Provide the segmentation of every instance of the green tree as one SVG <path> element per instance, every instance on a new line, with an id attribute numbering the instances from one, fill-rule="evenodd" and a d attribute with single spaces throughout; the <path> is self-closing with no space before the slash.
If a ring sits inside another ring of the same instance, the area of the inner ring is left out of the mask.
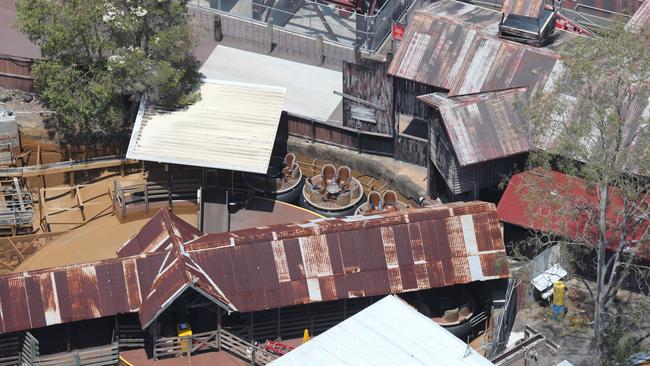
<path id="1" fill-rule="evenodd" d="M 648 272 L 639 263 L 639 257 L 650 254 L 650 169 L 650 37 L 648 32 L 634 33 L 628 32 L 624 23 L 618 21 L 596 38 L 578 37 L 564 46 L 560 51 L 562 71 L 552 75 L 544 90 L 531 98 L 525 132 L 531 138 L 530 143 L 540 148 L 529 157 L 529 165 L 539 170 L 524 185 L 520 193 L 528 200 L 542 202 L 547 212 L 529 212 L 539 221 L 559 216 L 563 219 L 556 223 L 559 232 L 576 232 L 569 238 L 537 233 L 534 240 L 545 245 L 558 242 L 592 251 L 594 260 L 591 270 L 595 272 L 596 282 L 591 294 L 593 309 L 593 335 L 596 360 L 603 364 L 610 364 L 609 356 L 624 360 L 622 353 L 631 353 L 641 346 L 643 338 L 648 337 L 639 326 L 639 319 L 646 322 L 649 317 L 645 307 L 621 307 L 617 300 L 617 293 L 631 281 L 643 282 Z M 585 180 L 590 198 L 574 194 L 575 182 L 556 182 L 550 170 L 559 170 Z M 623 328 L 627 330 L 625 343 L 619 336 Z M 554 197 L 547 196 L 549 189 L 559 193 Z M 647 283 L 638 283 L 638 287 L 647 289 Z M 620 342 L 626 345 L 615 349 Z"/>
<path id="2" fill-rule="evenodd" d="M 54 123 L 56 130 L 68 138 L 86 140 L 119 136 L 124 130 L 125 123 L 133 121 L 141 96 L 146 94 L 149 102 L 171 106 L 187 104 L 190 100 L 199 82 L 198 64 L 193 55 L 190 29 L 185 1 L 171 0 L 104 0 L 94 1 L 72 0 L 16 0 L 19 29 L 41 48 L 43 59 L 34 64 L 33 71 L 37 91 L 55 112 Z"/>

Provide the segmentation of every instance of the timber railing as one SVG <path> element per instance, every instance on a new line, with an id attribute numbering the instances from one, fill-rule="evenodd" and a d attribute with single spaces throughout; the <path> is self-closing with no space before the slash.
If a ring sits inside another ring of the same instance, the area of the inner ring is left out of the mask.
<path id="1" fill-rule="evenodd" d="M 40 356 L 36 364 L 40 366 L 100 366 L 119 365 L 119 352 L 117 343 L 113 343 L 113 344 L 106 346 L 64 353 L 60 353 L 51 355 Z"/>
<path id="2" fill-rule="evenodd" d="M 137 160 L 127 159 L 116 156 L 104 156 L 85 160 L 73 161 L 67 161 L 21 167 L 14 167 L 0 168 L 0 177 L 34 177 L 51 174 L 56 174 L 95 169 L 102 169 L 112 167 L 129 165 L 137 163 Z"/>
<path id="3" fill-rule="evenodd" d="M 142 182 L 133 182 L 121 183 L 116 180 L 113 187 L 113 204 L 114 210 L 120 219 L 126 219 L 128 213 L 128 209 L 137 206 L 147 214 L 150 210 L 153 202 L 168 201 L 171 196 L 172 201 L 185 200 L 196 200 L 199 183 L 197 179 L 174 179 L 171 188 L 168 184 L 155 181 L 146 180 Z"/>
<path id="4" fill-rule="evenodd" d="M 154 343 L 153 352 L 154 359 L 158 359 L 164 357 L 173 357 L 190 356 L 195 353 L 202 351 L 213 350 L 219 351 L 224 350 L 250 362 L 251 365 L 265 365 L 276 359 L 278 356 L 266 351 L 261 347 L 246 341 L 223 329 L 219 329 L 214 331 L 199 333 L 190 336 L 180 337 L 165 337 L 157 339 Z"/>
<path id="5" fill-rule="evenodd" d="M 394 144 L 392 135 L 364 131 L 344 126 L 337 123 L 303 119 L 290 117 L 288 121 L 288 133 L 293 136 L 303 137 L 308 139 L 312 142 L 321 142 L 337 146 L 356 150 L 360 153 L 367 153 L 385 156 L 394 156 Z"/>

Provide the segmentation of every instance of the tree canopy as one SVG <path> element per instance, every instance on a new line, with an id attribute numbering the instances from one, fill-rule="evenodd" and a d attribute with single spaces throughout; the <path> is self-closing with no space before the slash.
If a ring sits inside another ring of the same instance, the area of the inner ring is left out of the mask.
<path id="1" fill-rule="evenodd" d="M 150 102 L 173 106 L 190 102 L 199 80 L 198 65 L 192 53 L 192 42 L 185 1 L 169 0 L 102 0 L 98 1 L 16 0 L 19 29 L 41 48 L 43 58 L 32 67 L 36 90 L 55 112 L 54 123 L 56 130 L 69 138 L 93 139 L 114 137 L 124 131 L 124 124 L 133 120 L 141 96 L 146 94 Z"/>
<path id="2" fill-rule="evenodd" d="M 560 58 L 562 66 L 551 78 L 545 89 L 531 99 L 525 131 L 538 150 L 530 155 L 529 165 L 536 169 L 537 178 L 530 181 L 521 192 L 529 200 L 536 200 L 551 208 L 546 214 L 562 218 L 562 225 L 574 227 L 575 236 L 562 238 L 537 232 L 535 239 L 544 244 L 560 242 L 581 248 L 593 254 L 594 262 L 590 269 L 595 272 L 596 282 L 592 295 L 594 341 L 596 348 L 595 359 L 602 364 L 617 364 L 639 347 L 645 335 L 638 327 L 638 319 L 647 318 L 647 308 L 624 309 L 617 305 L 616 297 L 619 290 L 628 286 L 634 280 L 636 289 L 647 290 L 647 270 L 638 265 L 639 260 L 650 255 L 650 76 L 650 37 L 648 32 L 634 33 L 627 31 L 625 23 L 618 21 L 595 38 L 579 37 L 562 47 Z M 586 187 L 585 195 L 574 195 L 575 189 L 553 179 L 551 170 L 557 170 L 578 178 Z M 554 192 L 567 192 L 549 198 L 549 184 Z M 626 345 L 623 353 L 618 345 Z"/>

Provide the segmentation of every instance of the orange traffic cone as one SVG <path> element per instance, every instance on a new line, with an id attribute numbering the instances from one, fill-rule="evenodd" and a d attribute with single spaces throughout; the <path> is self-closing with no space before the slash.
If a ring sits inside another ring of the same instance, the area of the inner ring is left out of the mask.
<path id="1" fill-rule="evenodd" d="M 308 329 L 304 329 L 302 344 L 303 344 L 310 340 L 309 331 Z"/>

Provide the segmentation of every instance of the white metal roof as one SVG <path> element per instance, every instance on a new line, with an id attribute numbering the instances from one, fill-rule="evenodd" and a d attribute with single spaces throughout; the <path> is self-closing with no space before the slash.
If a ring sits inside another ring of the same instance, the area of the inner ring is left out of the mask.
<path id="1" fill-rule="evenodd" d="M 406 366 L 410 365 L 463 366 L 494 366 L 491 362 L 469 347 L 465 343 L 397 297 L 390 295 L 269 364 L 269 366 L 317 365 L 348 365 L 360 366 L 393 365 Z"/>
<path id="2" fill-rule="evenodd" d="M 286 94 L 286 88 L 224 81 L 207 80 L 201 87 L 201 100 L 182 110 L 163 112 L 147 110 L 142 103 L 134 126 L 127 154 L 128 158 L 142 160 L 259 173 L 266 173 L 270 159 Z"/>
<path id="3" fill-rule="evenodd" d="M 334 94 L 334 91 L 342 92 L 342 72 L 306 64 L 220 45 L 218 45 L 200 69 L 201 73 L 212 79 L 227 80 L 265 85 L 283 86 L 287 88 L 287 100 L 284 107 L 285 111 L 294 116 L 321 121 L 326 121 L 332 118 L 341 118 L 333 115 L 342 100 L 341 96 Z"/>

